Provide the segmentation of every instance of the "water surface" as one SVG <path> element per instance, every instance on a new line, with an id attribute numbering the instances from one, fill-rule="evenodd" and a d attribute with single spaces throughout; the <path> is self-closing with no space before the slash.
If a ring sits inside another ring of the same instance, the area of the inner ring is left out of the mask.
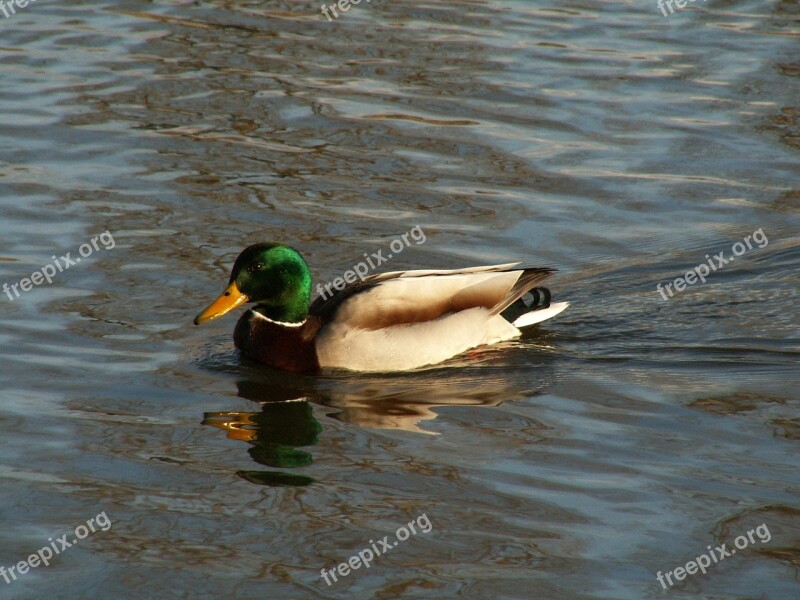
<path id="1" fill-rule="evenodd" d="M 672 598 L 796 598 L 800 544 L 798 380 L 798 147 L 798 5 L 788 1 L 697 2 L 665 19 L 654 2 L 364 2 L 329 24 L 313 2 L 38 1 L 0 23 L 0 282 L 14 283 L 107 230 L 116 242 L 12 301 L 0 296 L 2 536 L 0 564 L 8 567 L 104 510 L 114 524 L 0 588 L 1 598 L 572 598 L 633 599 L 664 597 L 656 577 L 764 523 L 772 536 L 671 587 Z M 328 281 L 418 224 L 427 240 L 396 255 L 385 268 L 448 268 L 517 260 L 560 269 L 550 288 L 572 308 L 514 342 L 409 374 L 296 376 L 273 372 L 238 357 L 231 340 L 233 317 L 194 329 L 190 319 L 222 289 L 238 251 L 253 241 L 286 241 L 303 251 L 317 281 Z M 423 514 L 432 526 L 329 587 L 319 575 Z M 655 290 L 758 230 L 769 240 L 665 302 Z"/>

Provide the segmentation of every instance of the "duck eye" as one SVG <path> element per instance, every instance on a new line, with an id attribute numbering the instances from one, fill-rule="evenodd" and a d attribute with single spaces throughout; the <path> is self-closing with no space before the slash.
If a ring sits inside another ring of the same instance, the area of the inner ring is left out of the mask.
<path id="1" fill-rule="evenodd" d="M 252 265 L 251 265 L 249 269 L 250 272 L 254 274 L 255 273 L 263 270 L 264 266 L 262 263 L 256 263 Z"/>

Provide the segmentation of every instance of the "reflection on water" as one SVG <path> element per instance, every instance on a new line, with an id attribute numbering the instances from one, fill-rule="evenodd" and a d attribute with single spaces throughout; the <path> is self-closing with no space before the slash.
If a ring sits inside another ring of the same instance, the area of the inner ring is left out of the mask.
<path id="1" fill-rule="evenodd" d="M 298 448 L 315 445 L 324 429 L 314 415 L 310 402 L 336 409 L 325 416 L 359 427 L 378 429 L 391 429 L 430 435 L 437 434 L 421 427 L 419 423 L 437 418 L 435 409 L 448 406 L 490 407 L 538 395 L 546 389 L 547 371 L 546 362 L 538 369 L 543 379 L 538 390 L 532 390 L 529 384 L 515 386 L 508 379 L 486 377 L 478 380 L 462 370 L 447 368 L 432 369 L 404 376 L 346 375 L 326 380 L 285 373 L 257 366 L 252 379 L 236 381 L 237 395 L 260 404 L 260 411 L 218 411 L 205 413 L 202 423 L 226 430 L 228 438 L 246 442 L 251 445 L 247 452 L 257 464 L 284 469 L 294 469 L 312 465 L 312 452 Z M 292 473 L 271 471 L 241 470 L 236 474 L 250 482 L 265 485 L 307 485 L 313 482 L 313 478 Z M 482 354 L 496 355 L 497 350 L 475 351 L 473 359 Z M 253 364 L 243 358 L 243 366 L 247 368 Z"/>
<path id="2" fill-rule="evenodd" d="M 316 445 L 323 426 L 314 418 L 313 412 L 301 389 L 290 387 L 277 380 L 281 375 L 277 372 L 272 372 L 273 378 L 266 381 L 244 380 L 237 382 L 238 395 L 261 404 L 260 412 L 206 412 L 202 422 L 226 430 L 228 438 L 244 441 L 252 445 L 247 452 L 257 464 L 284 469 L 290 469 L 311 465 L 312 453 L 297 448 Z M 282 485 L 304 486 L 314 482 L 313 478 L 297 474 L 278 471 L 248 470 L 238 470 L 237 475 L 250 482 L 263 485 Z M 294 376 L 299 381 L 302 376 Z"/>
<path id="3" fill-rule="evenodd" d="M 251 446 L 248 452 L 255 462 L 265 466 L 288 469 L 310 465 L 312 461 L 312 454 L 297 448 L 316 444 L 322 427 L 314 417 L 309 403 L 304 398 L 263 403 L 260 412 L 206 412 L 202 424 L 212 425 L 226 430 L 229 438 L 248 442 Z M 236 474 L 253 483 L 268 485 L 307 485 L 313 482 L 313 478 L 300 475 L 274 471 L 240 470 Z"/>

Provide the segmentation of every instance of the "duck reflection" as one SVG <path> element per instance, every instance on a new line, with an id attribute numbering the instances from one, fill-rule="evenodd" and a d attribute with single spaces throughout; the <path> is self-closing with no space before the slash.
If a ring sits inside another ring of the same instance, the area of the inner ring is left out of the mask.
<path id="1" fill-rule="evenodd" d="M 248 452 L 255 462 L 266 466 L 280 468 L 296 468 L 310 465 L 312 461 L 312 454 L 297 448 L 316 444 L 322 428 L 318 421 L 314 418 L 311 406 L 305 398 L 290 400 L 267 402 L 262 405 L 261 412 L 213 412 L 205 413 L 203 424 L 213 425 L 227 431 L 229 438 L 247 442 L 251 445 Z M 305 476 L 272 471 L 240 471 L 236 474 L 250 482 L 268 485 L 307 485 L 313 482 L 312 478 Z"/>
<path id="2" fill-rule="evenodd" d="M 492 407 L 540 394 L 549 386 L 549 370 L 537 369 L 536 384 L 512 380 L 506 371 L 476 368 L 439 370 L 396 376 L 354 376 L 342 374 L 319 378 L 289 375 L 260 368 L 257 373 L 251 372 L 251 377 L 236 382 L 238 395 L 260 404 L 260 410 L 251 412 L 205 412 L 203 423 L 225 429 L 229 438 L 244 441 L 251 445 L 248 452 L 253 460 L 260 465 L 281 469 L 292 469 L 312 465 L 312 454 L 302 448 L 316 445 L 323 427 L 314 415 L 314 405 L 335 409 L 325 415 L 359 427 L 401 430 L 432 435 L 438 434 L 419 425 L 436 419 L 438 409 L 451 406 L 471 406 Z M 314 482 L 311 477 L 278 471 L 259 471 L 238 471 L 240 477 L 257 484 L 302 486 Z"/>
<path id="3" fill-rule="evenodd" d="M 295 468 L 311 465 L 312 459 L 311 454 L 298 448 L 315 445 L 323 426 L 314 418 L 312 407 L 300 388 L 262 381 L 241 381 L 237 383 L 238 395 L 261 403 L 261 412 L 206 412 L 202 424 L 212 425 L 227 431 L 228 438 L 248 442 L 251 446 L 247 452 L 256 463 L 274 468 Z M 274 486 L 279 485 L 303 486 L 313 482 L 313 478 L 302 475 L 286 473 L 281 471 L 250 471 L 237 471 L 238 476 L 254 483 Z"/>
<path id="4" fill-rule="evenodd" d="M 529 389 L 516 389 L 506 381 L 489 379 L 480 380 L 470 377 L 446 378 L 424 377 L 403 381 L 395 381 L 389 386 L 382 380 L 361 381 L 345 390 L 339 389 L 328 391 L 325 396 L 317 399 L 318 404 L 337 409 L 327 416 L 361 427 L 383 429 L 397 429 L 431 435 L 439 435 L 433 431 L 420 427 L 421 423 L 437 419 L 438 409 L 449 406 L 474 406 L 493 407 L 509 401 L 520 400 L 534 392 Z"/>

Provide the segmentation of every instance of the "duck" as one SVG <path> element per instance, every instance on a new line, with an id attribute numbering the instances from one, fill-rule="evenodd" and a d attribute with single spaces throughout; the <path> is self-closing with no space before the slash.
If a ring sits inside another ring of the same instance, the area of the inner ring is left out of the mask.
<path id="1" fill-rule="evenodd" d="M 348 277 L 334 279 L 334 285 L 317 286 L 318 295 L 312 303 L 312 275 L 300 251 L 280 243 L 256 243 L 246 248 L 235 260 L 227 286 L 220 296 L 194 318 L 195 326 L 216 319 L 249 302 L 254 305 L 239 318 L 234 331 L 234 345 L 247 357 L 268 366 L 292 372 L 318 374 L 331 368 L 367 372 L 408 371 L 441 363 L 475 348 L 492 345 L 519 337 L 523 329 L 557 315 L 569 306 L 568 302 L 552 303 L 549 289 L 538 286 L 557 270 L 545 267 L 522 267 L 520 262 L 449 270 L 412 270 Z"/>

